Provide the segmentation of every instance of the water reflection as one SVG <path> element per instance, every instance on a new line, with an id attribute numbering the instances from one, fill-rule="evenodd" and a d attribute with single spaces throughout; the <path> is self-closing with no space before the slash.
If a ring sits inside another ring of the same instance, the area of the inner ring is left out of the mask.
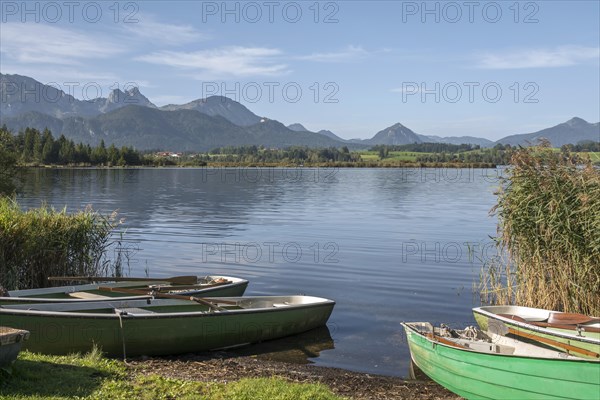
<path id="1" fill-rule="evenodd" d="M 474 323 L 470 309 L 477 304 L 470 292 L 481 267 L 468 255 L 470 246 L 484 247 L 495 232 L 495 219 L 487 215 L 496 200 L 493 193 L 497 183 L 496 170 L 400 169 L 201 169 L 70 170 L 33 170 L 28 172 L 21 199 L 24 206 L 38 206 L 43 200 L 58 208 L 81 209 L 90 204 L 102 212 L 117 210 L 126 220 L 125 240 L 138 250 L 129 261 L 129 274 L 158 276 L 224 274 L 250 279 L 247 295 L 277 295 L 306 294 L 334 299 L 338 303 L 330 320 L 335 347 L 313 359 L 317 364 L 391 375 L 405 375 L 408 368 L 408 350 L 400 335 L 400 321 L 427 321 L 465 326 Z"/>
<path id="2" fill-rule="evenodd" d="M 320 356 L 321 352 L 334 349 L 334 342 L 328 327 L 324 326 L 301 334 L 276 340 L 269 341 L 230 350 L 233 353 L 244 356 L 254 356 L 259 359 L 274 361 L 289 362 L 299 364 L 305 364 L 314 363 L 314 359 Z"/>

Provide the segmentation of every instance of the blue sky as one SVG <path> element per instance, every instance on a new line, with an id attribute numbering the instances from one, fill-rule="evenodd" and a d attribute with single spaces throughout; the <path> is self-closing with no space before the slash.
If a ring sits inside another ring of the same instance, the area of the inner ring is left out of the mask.
<path id="1" fill-rule="evenodd" d="M 447 136 L 470 135 L 496 139 L 510 134 L 531 132 L 566 121 L 575 115 L 594 123 L 600 121 L 600 1 L 487 2 L 357 1 L 238 2 L 152 1 L 128 2 L 1 2 L 0 7 L 0 71 L 28 75 L 44 83 L 52 82 L 79 98 L 107 96 L 110 88 L 126 88 L 134 84 L 155 104 L 183 103 L 213 94 L 226 95 L 244 104 L 257 114 L 288 123 L 300 122 L 311 130 L 328 129 L 345 138 L 365 138 L 398 121 L 420 134 Z"/>

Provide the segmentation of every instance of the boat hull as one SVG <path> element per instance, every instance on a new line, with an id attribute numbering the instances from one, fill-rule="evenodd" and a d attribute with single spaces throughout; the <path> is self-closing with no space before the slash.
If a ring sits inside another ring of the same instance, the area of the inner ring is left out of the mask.
<path id="1" fill-rule="evenodd" d="M 0 326 L 0 368 L 9 368 L 16 359 L 22 347 L 22 344 L 29 338 L 29 332 L 21 330 Z"/>
<path id="2" fill-rule="evenodd" d="M 422 371 L 435 381 L 455 393 L 467 399 L 497 399 L 501 400 L 544 399 L 597 399 L 600 392 L 600 363 L 586 360 L 568 360 L 528 357 L 498 354 L 488 354 L 456 348 L 431 341 L 403 323 L 406 332 L 412 360 Z"/>
<path id="3" fill-rule="evenodd" d="M 98 290 L 98 286 L 129 289 L 139 287 L 139 283 L 124 282 L 124 283 L 91 284 L 26 290 L 12 291 L 10 297 L 0 297 L 0 305 L 22 304 L 33 303 L 43 303 L 41 302 L 53 303 L 96 302 L 98 298 L 91 298 L 87 299 L 70 297 L 68 293 L 83 291 L 108 297 L 113 301 L 117 301 L 139 299 L 146 299 L 152 297 L 149 295 L 128 295 L 123 293 L 113 292 L 109 292 Z M 190 289 L 183 291 L 179 291 L 175 294 L 190 296 L 231 297 L 242 296 L 247 288 L 249 281 L 239 278 L 223 277 L 229 279 L 231 283 L 200 289 Z M 148 284 L 155 284 L 155 282 L 148 282 Z M 174 285 L 173 289 L 178 288 Z"/>
<path id="4" fill-rule="evenodd" d="M 543 320 L 550 312 L 546 310 L 525 307 L 513 306 L 490 306 L 486 307 L 473 308 L 473 314 L 475 319 L 480 328 L 484 331 L 488 331 L 490 326 L 490 321 L 496 321 L 500 322 L 509 328 L 519 331 L 522 335 L 534 335 L 546 339 L 564 344 L 581 348 L 596 354 L 600 354 L 600 334 L 582 331 L 580 337 L 575 331 L 535 326 L 525 322 L 521 322 L 508 318 L 496 314 L 507 314 L 522 315 L 526 319 L 537 320 Z M 577 356 L 593 359 L 598 359 L 598 357 L 582 353 L 570 353 Z M 552 346 L 560 351 L 567 351 L 562 347 Z"/>
<path id="5" fill-rule="evenodd" d="M 186 312 L 118 315 L 112 314 L 79 313 L 0 309 L 1 322 L 32 332 L 30 339 L 25 345 L 26 350 L 48 354 L 64 354 L 90 351 L 96 344 L 103 352 L 113 356 L 165 355 L 204 351 L 273 339 L 292 335 L 325 325 L 333 309 L 335 302 L 328 300 L 315 304 L 302 304 L 285 307 L 243 309 L 220 312 Z M 133 307 L 140 307 L 140 301 L 134 301 Z"/>

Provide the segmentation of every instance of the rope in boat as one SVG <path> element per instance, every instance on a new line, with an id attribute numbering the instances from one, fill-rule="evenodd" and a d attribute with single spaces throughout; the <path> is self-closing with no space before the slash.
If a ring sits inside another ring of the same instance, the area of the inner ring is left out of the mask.
<path id="1" fill-rule="evenodd" d="M 115 309 L 115 313 L 117 314 L 119 320 L 121 335 L 122 340 L 123 356 L 123 360 L 126 364 L 127 363 L 126 354 L 126 345 L 124 329 L 123 324 L 122 315 L 128 314 L 124 311 L 117 309 Z"/>

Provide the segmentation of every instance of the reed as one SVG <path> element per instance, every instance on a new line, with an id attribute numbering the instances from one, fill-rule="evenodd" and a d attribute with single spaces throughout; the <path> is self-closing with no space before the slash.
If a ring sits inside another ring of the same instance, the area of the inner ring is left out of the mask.
<path id="1" fill-rule="evenodd" d="M 58 211 L 46 206 L 25 211 L 21 209 L 14 199 L 0 196 L 0 285 L 9 290 L 50 286 L 47 277 L 55 275 L 65 276 L 74 275 L 104 275 L 114 273 L 114 264 L 106 257 L 107 251 L 113 243 L 112 232 L 119 223 L 116 219 L 116 214 L 104 216 L 90 209 L 67 215 L 66 209 Z"/>
<path id="2" fill-rule="evenodd" d="M 511 159 L 511 164 L 498 192 L 498 203 L 492 210 L 498 217 L 498 235 L 495 239 L 497 244 L 499 257 L 486 261 L 483 267 L 480 281 L 482 300 L 487 303 L 498 304 L 511 304 L 595 315 L 600 315 L 600 186 L 600 171 L 594 168 L 591 161 L 565 151 L 560 152 L 552 151 L 546 142 L 538 146 L 516 150 Z"/>

